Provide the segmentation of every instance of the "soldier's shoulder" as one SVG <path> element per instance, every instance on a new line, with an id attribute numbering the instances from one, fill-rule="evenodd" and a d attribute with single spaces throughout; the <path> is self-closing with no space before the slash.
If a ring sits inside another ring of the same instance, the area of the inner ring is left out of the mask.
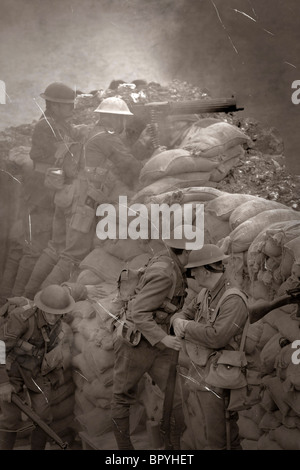
<path id="1" fill-rule="evenodd" d="M 156 269 L 162 270 L 162 272 L 167 273 L 171 272 L 174 268 L 175 267 L 175 263 L 172 259 L 171 257 L 166 254 L 163 253 L 158 255 L 154 257 L 150 263 L 149 267 L 152 267 Z"/>
<path id="2" fill-rule="evenodd" d="M 25 306 L 23 306 L 17 307 L 11 311 L 10 315 L 21 321 L 25 322 L 35 313 L 36 309 L 36 307 L 29 305 Z"/>

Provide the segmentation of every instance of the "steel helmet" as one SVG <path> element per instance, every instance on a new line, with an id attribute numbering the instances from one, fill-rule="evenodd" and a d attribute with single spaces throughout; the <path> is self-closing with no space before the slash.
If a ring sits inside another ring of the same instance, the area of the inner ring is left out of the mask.
<path id="1" fill-rule="evenodd" d="M 69 104 L 74 103 L 76 96 L 76 92 L 72 89 L 66 85 L 60 82 L 54 82 L 47 87 L 44 92 L 39 95 L 44 99 L 48 101 L 60 103 L 64 103 Z"/>
<path id="2" fill-rule="evenodd" d="M 185 268 L 190 268 L 203 266 L 212 264 L 229 258 L 229 256 L 224 254 L 222 250 L 218 246 L 211 244 L 206 244 L 200 249 L 191 251 L 189 257 L 188 262 L 185 266 Z"/>
<path id="3" fill-rule="evenodd" d="M 169 238 L 162 238 L 163 242 L 168 246 L 173 248 L 182 249 L 189 249 L 191 248 L 186 248 L 188 247 L 186 246 L 191 244 L 191 240 L 185 237 L 185 228 L 189 229 L 189 231 L 194 231 L 195 227 L 189 224 L 183 224 L 185 225 L 180 225 L 176 227 L 171 231 L 170 236 Z"/>
<path id="4" fill-rule="evenodd" d="M 61 315 L 72 311 L 75 305 L 75 301 L 74 300 L 69 293 L 68 290 L 58 285 L 51 285 L 46 287 L 36 294 L 34 298 L 34 304 L 40 309 L 47 313 Z"/>
<path id="5" fill-rule="evenodd" d="M 110 97 L 105 99 L 100 103 L 100 104 L 95 110 L 94 112 L 104 113 L 111 114 L 130 115 L 134 115 L 130 111 L 125 101 L 122 99 L 118 97 Z"/>

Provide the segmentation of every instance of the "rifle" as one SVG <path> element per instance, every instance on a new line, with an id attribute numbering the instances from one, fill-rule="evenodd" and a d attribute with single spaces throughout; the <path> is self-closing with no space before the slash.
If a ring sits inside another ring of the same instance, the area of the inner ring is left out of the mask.
<path id="1" fill-rule="evenodd" d="M 38 426 L 54 441 L 64 450 L 68 447 L 68 443 L 62 441 L 58 435 L 28 406 L 16 393 L 12 393 L 11 402 L 13 403 L 23 412 Z"/>
<path id="2" fill-rule="evenodd" d="M 170 101 L 156 102 L 152 102 L 144 104 L 134 104 L 131 106 L 133 114 L 140 118 L 146 123 L 150 123 L 150 127 L 152 142 L 155 149 L 160 146 L 158 131 L 156 126 L 164 128 L 165 122 L 165 117 L 169 115 L 176 115 L 199 114 L 223 112 L 226 113 L 245 110 L 243 107 L 237 107 L 237 103 L 235 97 L 233 96 L 230 98 L 225 98 L 201 100 L 193 100 L 174 102 Z"/>
<path id="3" fill-rule="evenodd" d="M 286 291 L 286 294 L 270 302 L 261 300 L 257 302 L 253 305 L 249 307 L 249 318 L 250 324 L 254 323 L 262 318 L 271 311 L 273 310 L 289 304 L 298 304 L 298 309 L 296 313 L 296 319 L 300 321 L 300 287 L 295 288 Z"/>
<path id="4" fill-rule="evenodd" d="M 173 450 L 173 446 L 171 442 L 170 436 L 171 430 L 171 416 L 173 408 L 174 395 L 176 379 L 177 369 L 176 369 L 178 361 L 179 351 L 172 349 L 173 355 L 169 371 L 167 386 L 165 392 L 163 407 L 163 414 L 162 419 L 160 425 L 160 431 L 164 444 L 164 450 Z"/>

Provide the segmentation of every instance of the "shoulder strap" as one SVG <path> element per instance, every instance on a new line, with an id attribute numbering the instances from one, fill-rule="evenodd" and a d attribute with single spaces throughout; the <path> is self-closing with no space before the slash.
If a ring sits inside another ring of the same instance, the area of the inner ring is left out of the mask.
<path id="1" fill-rule="evenodd" d="M 214 313 L 215 313 L 215 318 L 217 315 L 219 310 L 222 303 L 226 298 L 227 297 L 233 294 L 238 296 L 243 300 L 247 307 L 248 307 L 248 302 L 247 295 L 241 291 L 237 288 L 233 287 L 226 290 L 219 300 Z M 248 314 L 246 322 L 244 326 L 240 345 L 240 350 L 241 352 L 244 348 L 245 342 L 246 340 L 246 336 L 249 325 L 249 316 Z"/>

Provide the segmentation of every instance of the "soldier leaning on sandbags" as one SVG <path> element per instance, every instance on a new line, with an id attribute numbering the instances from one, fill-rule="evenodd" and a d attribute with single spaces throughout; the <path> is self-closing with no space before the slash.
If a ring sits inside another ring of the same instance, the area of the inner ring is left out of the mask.
<path id="1" fill-rule="evenodd" d="M 237 413 L 230 413 L 230 432 L 226 431 L 225 408 L 228 391 L 221 388 L 215 388 L 205 382 L 207 376 L 211 359 L 218 350 L 238 350 L 243 330 L 248 316 L 247 297 L 242 292 L 235 288 L 229 291 L 229 285 L 226 281 L 226 274 L 223 262 L 227 257 L 217 245 L 208 244 L 203 246 L 201 250 L 195 250 L 190 254 L 188 263 L 184 266 L 191 270 L 191 274 L 202 288 L 197 296 L 179 312 L 172 317 L 171 323 L 177 337 L 183 339 L 190 366 L 188 374 L 188 386 L 197 395 L 197 406 L 195 400 L 193 407 L 198 407 L 196 414 L 199 418 L 197 422 L 197 428 L 192 431 L 202 435 L 205 441 L 203 449 L 223 450 L 228 448 L 227 435 L 230 434 L 230 449 L 235 450 L 241 450 L 237 421 L 238 417 Z M 230 295 L 224 296 L 225 291 Z"/>
<path id="2" fill-rule="evenodd" d="M 47 87 L 41 97 L 46 101 L 46 108 L 40 119 L 35 126 L 32 137 L 32 143 L 30 155 L 33 164 L 24 171 L 24 200 L 25 204 L 23 216 L 23 221 L 26 241 L 21 249 L 21 258 L 18 253 L 20 248 L 12 246 L 7 260 L 1 288 L 1 295 L 5 297 L 11 295 L 19 296 L 24 294 L 24 289 L 36 262 L 51 237 L 54 211 L 54 191 L 44 185 L 47 170 L 55 165 L 57 149 L 68 142 L 79 138 L 80 132 L 68 123 L 68 118 L 73 114 L 76 92 L 61 82 L 54 82 Z M 6 285 L 10 278 L 12 285 Z"/>
<path id="3" fill-rule="evenodd" d="M 53 226 L 52 238 L 37 262 L 24 292 L 27 297 L 32 298 L 38 289 L 54 283 L 59 284 L 70 279 L 73 271 L 84 258 L 92 249 L 96 231 L 96 207 L 101 203 L 115 202 L 119 195 L 130 193 L 133 189 L 139 173 L 141 164 L 130 154 L 119 136 L 124 128 L 124 118 L 131 113 L 123 99 L 112 97 L 104 100 L 95 111 L 100 113 L 101 117 L 94 129 L 86 137 L 81 154 L 77 156 L 75 172 L 61 189 L 56 192 L 55 199 L 55 211 Z M 65 173 L 72 173 L 72 160 L 69 168 L 64 166 Z M 71 147 L 69 155 L 63 157 L 65 164 L 70 154 L 75 154 Z"/>
<path id="4" fill-rule="evenodd" d="M 171 236 L 170 240 L 165 240 L 166 249 L 154 256 L 149 262 L 144 273 L 138 283 L 133 298 L 129 302 L 126 311 L 126 323 L 133 325 L 134 330 L 139 332 L 138 340 L 133 345 L 129 343 L 124 334 L 122 325 L 118 327 L 114 343 L 115 357 L 113 392 L 113 396 L 111 405 L 113 429 L 119 450 L 134 449 L 130 437 L 129 419 L 130 413 L 130 406 L 136 402 L 138 384 L 144 374 L 148 373 L 161 390 L 165 393 L 168 383 L 170 369 L 177 363 L 177 354 L 181 346 L 180 339 L 170 335 L 169 330 L 170 318 L 178 308 L 182 308 L 187 288 L 184 266 L 189 253 L 186 249 L 187 239 L 176 239 Z M 180 438 L 185 426 L 183 416 L 181 398 L 179 390 L 176 385 L 172 406 L 170 437 L 173 449 L 180 449 Z"/>

